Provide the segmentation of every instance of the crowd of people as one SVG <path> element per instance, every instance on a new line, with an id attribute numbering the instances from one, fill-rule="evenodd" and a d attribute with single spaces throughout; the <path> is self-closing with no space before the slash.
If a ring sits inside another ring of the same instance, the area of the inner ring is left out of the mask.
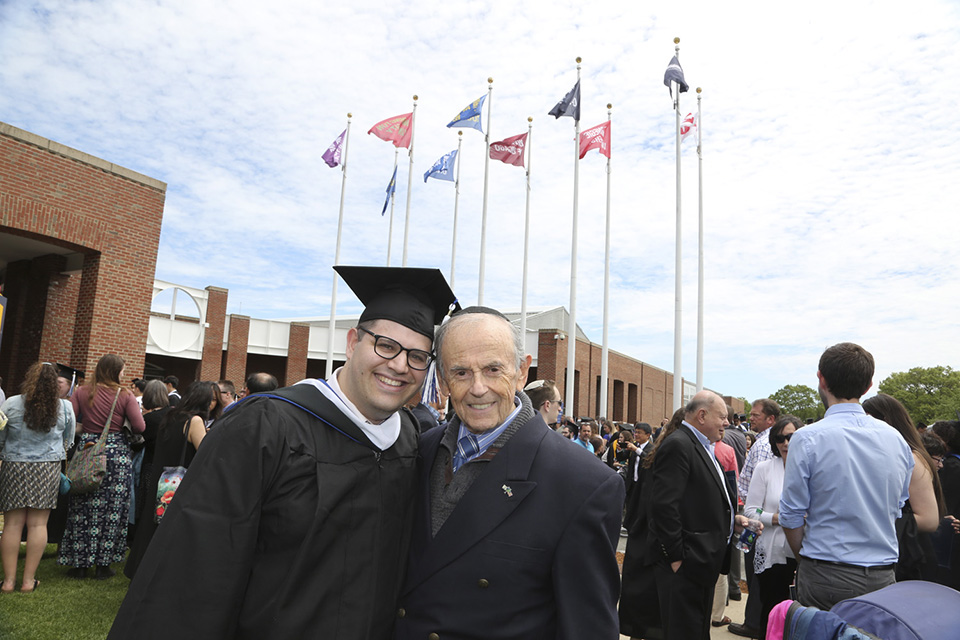
<path id="1" fill-rule="evenodd" d="M 873 380 L 873 357 L 860 346 L 845 342 L 826 349 L 819 363 L 819 389 L 827 414 L 812 425 L 786 414 L 771 399 L 757 399 L 743 416 L 712 391 L 703 390 L 658 426 L 563 415 L 561 390 L 554 380 L 526 381 L 531 360 L 514 323 L 486 306 L 461 309 L 438 270 L 342 267 L 337 269 L 366 306 L 357 325 L 348 332 L 345 364 L 326 380 L 309 379 L 282 389 L 269 373 L 250 374 L 238 394 L 231 380 L 191 382 L 181 394 L 177 378 L 124 381 L 124 360 L 104 354 L 91 376 L 41 361 L 29 368 L 20 392 L 1 403 L 7 426 L 0 430 L 0 510 L 4 511 L 2 593 L 16 590 L 21 539 L 26 531 L 26 550 L 19 590 L 37 591 L 36 572 L 58 504 L 65 517 L 57 560 L 73 579 L 110 579 L 120 562 L 131 583 L 109 637 L 299 638 L 616 637 L 708 638 L 712 626 L 751 638 L 781 637 L 767 627 L 784 600 L 829 610 L 836 602 L 910 579 L 960 586 L 957 514 L 960 510 L 960 421 L 940 422 L 920 431 L 899 401 L 883 393 L 859 402 Z M 97 491 L 71 494 L 62 482 L 65 462 L 72 453 L 105 438 L 106 473 Z M 170 470 L 180 468 L 183 482 L 158 512 L 158 490 Z M 749 586 L 743 622 L 724 616 L 727 599 L 741 599 L 740 575 Z M 421 392 L 429 371 L 435 370 L 444 407 L 423 403 Z M 745 528 L 759 533 L 745 555 L 735 545 Z M 627 537 L 621 575 L 615 551 L 621 536 Z"/>

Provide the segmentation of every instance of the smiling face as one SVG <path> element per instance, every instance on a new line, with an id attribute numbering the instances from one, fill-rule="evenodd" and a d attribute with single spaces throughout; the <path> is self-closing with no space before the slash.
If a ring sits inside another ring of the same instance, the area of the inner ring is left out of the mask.
<path id="1" fill-rule="evenodd" d="M 374 351 L 374 337 L 353 327 L 348 333 L 346 350 L 347 362 L 338 377 L 338 383 L 346 396 L 369 421 L 377 423 L 385 420 L 419 392 L 427 371 L 417 371 L 408 366 L 405 352 L 390 360 L 381 357 Z M 370 331 L 391 338 L 406 348 L 430 351 L 432 343 L 427 337 L 393 321 L 379 320 L 370 323 Z"/>
<path id="2" fill-rule="evenodd" d="M 516 352 L 511 329 L 507 322 L 497 316 L 478 313 L 456 318 L 456 324 L 450 326 L 442 343 L 440 389 L 449 394 L 454 410 L 468 430 L 474 433 L 481 433 L 500 426 L 514 410 L 514 394 L 524 388 L 531 359 L 529 355 L 523 358 L 519 369 L 516 364 Z"/>

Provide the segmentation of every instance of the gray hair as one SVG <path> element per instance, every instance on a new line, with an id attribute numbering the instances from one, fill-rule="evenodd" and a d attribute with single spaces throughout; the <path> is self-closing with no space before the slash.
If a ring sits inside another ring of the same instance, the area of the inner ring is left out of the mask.
<path id="1" fill-rule="evenodd" d="M 491 308 L 479 306 L 472 306 L 460 311 L 437 328 L 434 341 L 437 358 L 437 370 L 440 376 L 444 377 L 443 354 L 443 343 L 452 325 L 462 323 L 468 320 L 476 320 L 476 316 L 491 316 L 499 318 L 509 327 L 515 348 L 515 367 L 520 370 L 524 357 L 524 342 L 520 327 L 516 325 L 500 312 Z"/>

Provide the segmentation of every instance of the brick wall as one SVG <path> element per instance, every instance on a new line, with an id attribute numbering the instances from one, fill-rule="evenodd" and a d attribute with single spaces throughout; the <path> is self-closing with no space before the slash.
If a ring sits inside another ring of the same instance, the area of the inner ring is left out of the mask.
<path id="1" fill-rule="evenodd" d="M 289 386 L 305 378 L 307 369 L 309 334 L 310 325 L 306 323 L 298 323 L 294 322 L 289 325 L 288 354 L 286 359 L 285 378 L 280 380 L 281 386 Z"/>
<path id="2" fill-rule="evenodd" d="M 208 295 L 206 313 L 204 321 L 207 325 L 204 330 L 204 341 L 201 361 L 198 368 L 197 379 L 219 381 L 222 368 L 223 348 L 228 290 L 220 287 L 208 286 L 206 290 Z"/>
<path id="3" fill-rule="evenodd" d="M 227 349 L 224 356 L 224 379 L 233 380 L 239 391 L 242 387 L 246 377 L 247 350 L 250 320 L 249 316 L 230 314 L 230 320 Z"/>

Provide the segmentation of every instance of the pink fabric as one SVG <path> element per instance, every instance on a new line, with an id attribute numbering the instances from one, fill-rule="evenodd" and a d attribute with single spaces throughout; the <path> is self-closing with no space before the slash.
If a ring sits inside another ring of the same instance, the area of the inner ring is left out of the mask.
<path id="1" fill-rule="evenodd" d="M 717 459 L 724 471 L 732 471 L 737 472 L 737 467 L 735 451 L 731 446 L 719 440 L 715 445 L 715 454 Z"/>
<path id="2" fill-rule="evenodd" d="M 107 419 L 117 390 L 102 386 L 98 387 L 92 407 L 89 403 L 90 386 L 84 385 L 75 390 L 71 400 L 78 424 L 82 423 L 82 432 L 102 434 L 102 426 Z M 125 418 L 129 419 L 132 426 L 132 431 L 136 433 L 142 433 L 145 428 L 143 417 L 135 397 L 129 390 L 123 389 L 117 402 L 111 422 L 110 431 L 115 432 L 120 432 Z"/>
<path id="3" fill-rule="evenodd" d="M 766 636 L 767 640 L 783 640 L 786 614 L 793 601 L 791 600 L 784 600 L 773 608 L 770 613 L 768 619 Z"/>

